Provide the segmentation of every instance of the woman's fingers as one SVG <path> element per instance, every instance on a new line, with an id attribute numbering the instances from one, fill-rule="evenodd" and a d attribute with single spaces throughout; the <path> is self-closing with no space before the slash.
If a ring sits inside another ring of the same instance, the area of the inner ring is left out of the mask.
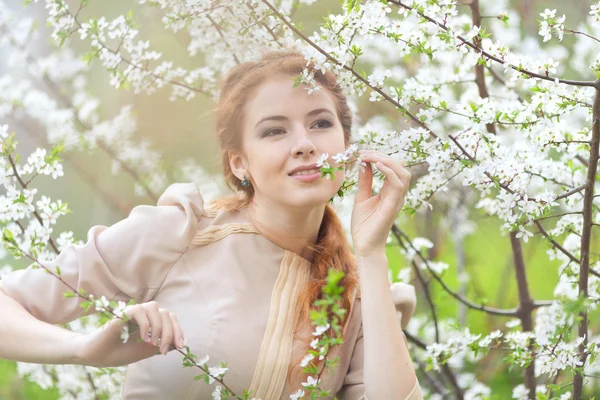
<path id="1" fill-rule="evenodd" d="M 146 313 L 150 322 L 151 334 L 151 343 L 156 346 L 158 345 L 158 339 L 160 336 L 162 329 L 162 319 L 159 313 L 159 308 L 157 303 L 153 301 L 141 305 L 146 309 Z"/>
<path id="2" fill-rule="evenodd" d="M 170 314 L 167 310 L 159 309 L 159 314 L 161 318 L 161 326 L 162 326 L 160 334 L 160 351 L 164 356 L 169 352 L 170 346 L 173 342 L 173 331 L 171 319 Z"/>
<path id="3" fill-rule="evenodd" d="M 394 171 L 394 173 L 400 180 L 402 184 L 402 189 L 407 189 L 409 186 L 411 178 L 410 172 L 404 168 L 404 160 L 398 160 L 390 156 L 376 151 L 367 150 L 363 152 L 365 153 L 360 153 L 361 157 L 365 162 L 369 162 L 374 163 L 378 162 L 382 163 L 385 167 L 389 168 Z"/>
<path id="4" fill-rule="evenodd" d="M 150 321 L 146 313 L 146 310 L 139 305 L 128 306 L 124 311 L 124 314 L 131 320 L 132 320 L 138 325 L 139 329 L 140 338 L 145 342 L 150 343 L 150 338 L 148 334 L 150 327 Z"/>
<path id="5" fill-rule="evenodd" d="M 359 173 L 358 186 L 357 193 L 355 199 L 355 203 L 360 203 L 372 197 L 372 188 L 373 174 L 371 164 L 367 163 L 366 167 L 364 172 Z"/>
<path id="6" fill-rule="evenodd" d="M 155 346 L 159 346 L 159 349 L 162 354 L 167 354 L 170 350 L 172 346 L 180 349 L 185 346 L 185 341 L 183 331 L 176 315 L 164 309 L 158 307 L 157 302 L 151 301 L 151 302 L 130 306 L 125 309 L 124 314 L 138 325 L 140 330 L 140 337 L 146 342 Z"/>
<path id="7" fill-rule="evenodd" d="M 375 167 L 382 172 L 385 176 L 390 185 L 399 190 L 404 190 L 404 185 L 401 180 L 398 176 L 393 169 L 385 165 L 380 161 L 375 162 Z"/>
<path id="8" fill-rule="evenodd" d="M 171 322 L 173 330 L 174 339 L 174 343 L 176 347 L 180 349 L 184 347 L 185 345 L 185 340 L 181 326 L 177 317 L 175 314 L 170 313 Z"/>

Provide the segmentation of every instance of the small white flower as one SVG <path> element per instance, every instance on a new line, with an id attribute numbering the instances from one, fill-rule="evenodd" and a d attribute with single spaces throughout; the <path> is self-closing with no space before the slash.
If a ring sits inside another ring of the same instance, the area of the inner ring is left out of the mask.
<path id="1" fill-rule="evenodd" d="M 339 153 L 333 156 L 332 157 L 332 158 L 336 163 L 341 164 L 348 160 L 349 156 L 345 153 Z"/>
<path id="2" fill-rule="evenodd" d="M 201 360 L 196 363 L 197 366 L 202 366 L 206 365 L 206 364 L 209 360 L 209 356 L 207 353 Z"/>
<path id="3" fill-rule="evenodd" d="M 592 15 L 594 18 L 596 22 L 600 21 L 600 1 L 599 3 L 593 4 L 591 5 L 589 15 Z"/>
<path id="4" fill-rule="evenodd" d="M 221 386 L 217 385 L 215 389 L 212 394 L 213 398 L 213 400 L 221 400 Z"/>
<path id="5" fill-rule="evenodd" d="M 123 302 L 124 301 L 119 301 L 116 308 L 114 308 L 113 313 L 118 317 L 123 317 L 123 313 L 125 308 L 127 307 L 127 303 Z"/>
<path id="6" fill-rule="evenodd" d="M 208 384 L 213 384 L 211 383 L 215 382 L 215 377 L 222 377 L 228 370 L 228 368 L 224 367 L 220 367 L 214 366 L 216 367 L 209 367 L 209 379 Z"/>
<path id="7" fill-rule="evenodd" d="M 318 384 L 320 380 L 313 378 L 315 377 L 309 376 L 308 375 L 306 382 L 304 382 L 303 381 L 302 386 L 306 387 L 311 386 L 316 387 Z"/>
<path id="8" fill-rule="evenodd" d="M 509 328 L 513 328 L 519 326 L 521 323 L 522 322 L 518 319 L 512 319 L 505 323 L 505 326 Z"/>
<path id="9" fill-rule="evenodd" d="M 308 363 L 314 359 L 314 355 L 310 354 L 305 355 L 300 364 L 300 366 L 304 368 L 305 367 L 309 364 Z"/>
<path id="10" fill-rule="evenodd" d="M 127 325 L 123 326 L 120 337 L 121 338 L 123 343 L 125 343 L 128 341 L 129 337 L 129 327 L 130 326 Z"/>
<path id="11" fill-rule="evenodd" d="M 516 234 L 516 238 L 522 238 L 524 242 L 528 242 L 528 238 L 531 236 L 533 236 L 533 233 L 526 230 L 523 226 L 519 226 L 519 232 Z"/>
<path id="12" fill-rule="evenodd" d="M 313 93 L 313 92 L 317 92 L 320 91 L 321 87 L 322 86 L 317 85 L 315 86 L 309 87 L 304 89 L 307 90 L 309 95 Z"/>
<path id="13" fill-rule="evenodd" d="M 325 325 L 317 326 L 315 330 L 315 332 L 313 332 L 313 336 L 319 336 L 321 335 L 330 328 L 330 324 L 328 323 Z"/>
<path id="14" fill-rule="evenodd" d="M 322 167 L 326 166 L 329 155 L 328 153 L 322 153 L 322 154 L 317 162 L 317 167 Z"/>
<path id="15" fill-rule="evenodd" d="M 305 394 L 304 390 L 300 389 L 294 393 L 290 395 L 290 399 L 293 400 L 297 400 L 303 398 L 304 394 Z"/>

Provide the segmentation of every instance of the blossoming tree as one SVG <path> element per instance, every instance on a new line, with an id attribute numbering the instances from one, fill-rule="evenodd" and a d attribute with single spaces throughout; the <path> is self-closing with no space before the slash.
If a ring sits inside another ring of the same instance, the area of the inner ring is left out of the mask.
<path id="1" fill-rule="evenodd" d="M 356 112 L 353 146 L 344 153 L 321 158 L 324 177 L 338 164 L 356 163 L 356 146 L 374 148 L 404 160 L 413 174 L 413 186 L 389 238 L 390 249 L 400 249 L 403 265 L 392 265 L 391 279 L 415 282 L 421 297 L 419 311 L 405 331 L 422 385 L 430 399 L 454 398 L 459 399 L 500 398 L 477 370 L 491 359 L 501 360 L 501 375 L 519 371 L 521 379 L 509 389 L 515 399 L 580 399 L 597 391 L 599 325 L 594 324 L 600 292 L 600 261 L 593 249 L 600 220 L 600 201 L 597 194 L 600 130 L 600 3 L 586 3 L 585 18 L 574 25 L 559 11 L 546 9 L 538 17 L 538 38 L 521 33 L 522 17 L 504 0 L 481 3 L 477 0 L 344 0 L 336 13 L 327 15 L 314 33 L 302 28 L 297 14 L 316 5 L 310 0 L 141 0 L 127 5 L 116 18 L 94 14 L 92 0 L 26 1 L 29 13 L 0 1 L 0 43 L 7 70 L 0 78 L 1 195 L 0 199 L 4 249 L 39 266 L 75 240 L 72 232 L 55 232 L 56 220 L 69 211 L 65 202 L 39 194 L 35 180 L 43 174 L 58 179 L 63 176 L 62 162 L 75 152 L 98 153 L 112 161 L 113 173 L 128 174 L 134 183 L 134 193 L 154 201 L 171 180 L 161 153 L 137 138 L 134 107 L 128 104 L 112 117 L 104 117 L 100 100 L 88 90 L 91 77 L 102 76 L 115 90 L 124 89 L 139 97 L 167 91 L 172 102 L 192 102 L 218 97 L 218 78 L 236 64 L 255 58 L 265 50 L 296 48 L 316 65 L 316 72 L 305 71 L 295 82 L 308 85 L 309 91 L 321 90 L 314 78 L 322 67 L 335 71 Z M 493 293 L 473 294 L 468 281 L 475 269 L 464 256 L 464 241 L 470 236 L 483 234 L 474 220 L 484 217 L 496 220 L 498 229 L 490 244 L 508 240 L 518 301 L 509 309 L 486 299 Z M 63 397 L 97 398 L 118 396 L 123 369 L 99 370 L 85 367 L 19 364 L 19 372 L 44 387 L 56 387 Z M 187 68 L 168 58 L 141 33 L 140 21 L 150 19 L 183 46 L 194 68 Z M 553 271 L 552 294 L 536 299 L 525 252 L 535 242 L 545 247 L 545 264 Z M 105 313 L 69 324 L 71 329 L 92 330 L 109 318 L 121 318 L 124 306 L 78 293 L 67 293 L 82 297 L 83 305 Z M 452 241 L 457 256 L 451 264 L 436 257 L 439 241 L 434 237 L 414 236 L 406 227 L 415 221 L 449 226 L 444 240 Z M 207 384 L 215 385 L 215 398 L 229 397 L 225 366 L 208 366 L 208 356 L 199 360 L 188 350 L 182 353 L 183 364 L 201 369 Z M 176 179 L 197 181 L 208 198 L 222 190 L 217 180 L 191 160 L 175 165 Z M 348 225 L 356 179 L 356 169 L 347 178 L 334 202 Z M 34 124 L 46 143 L 21 161 L 18 144 Z M 124 217 L 129 207 L 101 185 L 92 185 L 95 194 Z M 495 329 L 480 330 L 468 325 L 466 314 L 486 315 Z M 451 300 L 457 305 L 455 313 L 440 313 L 442 299 Z M 51 37 L 51 52 L 44 52 L 30 43 Z M 306 381 L 307 392 L 317 393 L 318 377 Z M 47 22 L 48 30 L 38 29 L 39 20 Z M 50 272 L 60 280 L 60 270 Z"/>

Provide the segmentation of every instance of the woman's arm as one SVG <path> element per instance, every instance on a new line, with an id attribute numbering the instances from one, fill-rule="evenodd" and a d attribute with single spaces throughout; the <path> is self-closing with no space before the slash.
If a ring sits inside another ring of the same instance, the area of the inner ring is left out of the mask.
<path id="1" fill-rule="evenodd" d="M 357 261 L 361 291 L 363 334 L 364 358 L 363 376 L 365 392 L 368 399 L 405 399 L 418 383 L 412 361 L 407 348 L 398 319 L 390 288 L 388 273 L 388 261 L 384 252 L 365 257 L 358 257 Z"/>
<path id="2" fill-rule="evenodd" d="M 120 328 L 118 320 L 111 322 L 98 331 L 91 334 L 81 334 L 38 320 L 26 311 L 18 302 L 6 295 L 0 286 L 0 335 L 2 339 L 0 346 L 0 358 L 23 362 L 43 364 L 66 364 L 85 365 L 99 367 L 113 367 L 125 365 L 158 354 L 158 348 L 150 343 L 138 343 L 139 332 L 132 334 L 127 342 L 123 343 L 120 337 Z M 181 328 L 177 325 L 172 328 L 176 332 L 175 339 L 180 340 L 182 336 Z"/>
<path id="3" fill-rule="evenodd" d="M 0 338 L 2 338 L 0 346 L 0 358 L 42 364 L 76 364 L 75 350 L 73 346 L 74 340 L 78 334 L 62 328 L 41 321 L 35 318 L 24 309 L 22 305 L 5 294 L 0 286 Z"/>
<path id="4" fill-rule="evenodd" d="M 59 279 L 34 264 L 28 268 L 14 271 L 4 276 L 0 282 L 3 292 L 0 299 L 0 357 L 20 361 L 52 364 L 79 363 L 96 366 L 121 365 L 127 361 L 132 362 L 157 353 L 156 345 L 162 326 L 172 326 L 170 314 L 149 301 L 161 285 L 169 271 L 187 249 L 197 229 L 198 220 L 203 214 L 203 202 L 196 186 L 191 184 L 176 184 L 169 187 L 159 200 L 157 206 L 136 206 L 127 218 L 109 227 L 95 226 L 90 228 L 86 245 L 70 245 L 63 249 L 56 259 L 42 265 L 52 272 L 61 270 Z M 65 292 L 83 291 L 98 297 L 105 296 L 109 300 L 126 301 L 131 298 L 152 308 L 142 313 L 135 307 L 135 312 L 142 326 L 160 328 L 151 330 L 153 345 L 132 342 L 123 345 L 119 339 L 120 328 L 113 324 L 114 332 L 105 327 L 91 335 L 78 335 L 51 325 L 66 323 L 94 311 L 93 307 L 87 312 L 81 306 L 82 299 L 77 296 L 64 296 Z M 161 348 L 165 354 L 168 350 L 168 340 Z M 130 351 L 122 354 L 123 349 Z"/>

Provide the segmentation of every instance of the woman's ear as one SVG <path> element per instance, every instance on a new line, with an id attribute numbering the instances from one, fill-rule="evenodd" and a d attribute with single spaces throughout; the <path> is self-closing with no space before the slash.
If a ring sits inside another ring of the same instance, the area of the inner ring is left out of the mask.
<path id="1" fill-rule="evenodd" d="M 229 150 L 228 155 L 230 168 L 233 173 L 238 179 L 243 180 L 244 175 L 248 175 L 246 164 L 244 157 L 237 151 L 233 150 Z"/>

